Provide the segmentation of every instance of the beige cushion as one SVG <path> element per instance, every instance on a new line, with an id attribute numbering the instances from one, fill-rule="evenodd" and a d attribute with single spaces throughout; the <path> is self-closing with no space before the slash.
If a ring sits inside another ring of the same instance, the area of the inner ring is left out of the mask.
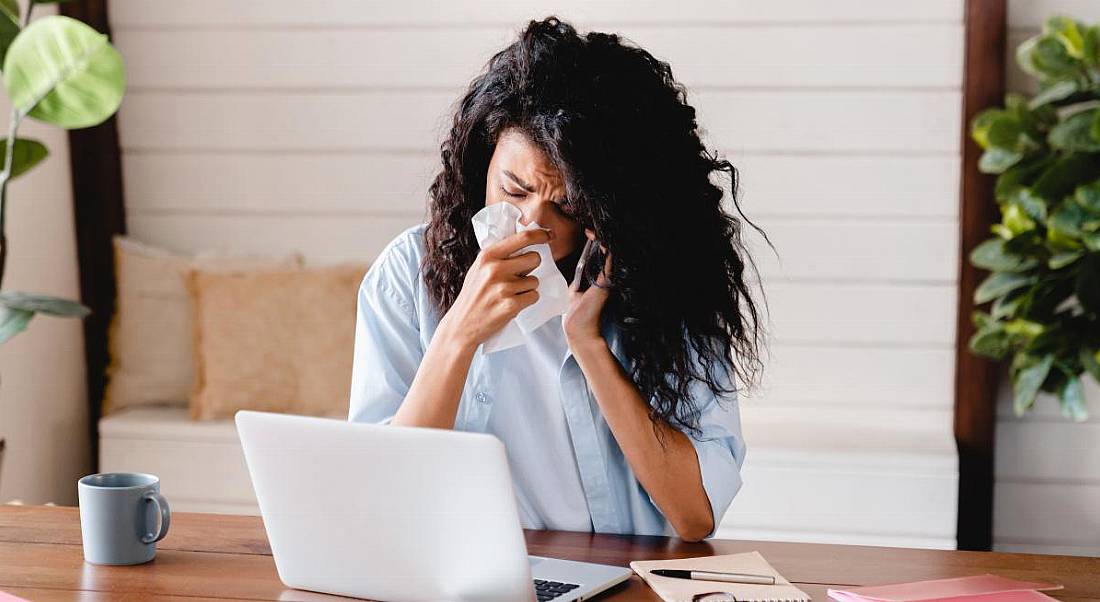
<path id="1" fill-rule="evenodd" d="M 319 268 L 228 273 L 191 270 L 187 279 L 195 312 L 195 388 L 191 397 L 191 416 L 196 419 L 228 418 L 241 409 L 324 416 L 346 416 L 348 410 L 358 289 L 368 266 L 362 263 Z"/>
<path id="2" fill-rule="evenodd" d="M 279 258 L 226 257 L 209 254 L 193 258 L 179 255 L 117 235 L 114 241 L 117 290 L 116 307 L 109 329 L 110 362 L 103 409 L 105 413 L 132 406 L 155 405 L 186 405 L 192 388 L 192 326 L 190 301 L 184 281 L 187 271 L 193 268 L 208 270 L 235 270 L 279 267 L 288 269 L 300 266 L 303 260 L 297 254 Z"/>

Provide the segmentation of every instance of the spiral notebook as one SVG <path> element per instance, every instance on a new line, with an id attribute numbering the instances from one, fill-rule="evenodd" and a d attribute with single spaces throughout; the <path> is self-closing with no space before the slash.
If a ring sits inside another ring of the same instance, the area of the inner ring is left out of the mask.
<path id="1" fill-rule="evenodd" d="M 739 602 L 810 602 L 811 597 L 784 579 L 757 551 L 746 553 L 668 560 L 632 561 L 629 566 L 666 602 L 692 602 L 693 597 L 698 594 L 716 592 L 728 592 Z M 742 584 L 684 579 L 654 575 L 649 572 L 654 569 L 702 570 L 747 573 L 773 576 L 777 579 L 775 585 Z"/>

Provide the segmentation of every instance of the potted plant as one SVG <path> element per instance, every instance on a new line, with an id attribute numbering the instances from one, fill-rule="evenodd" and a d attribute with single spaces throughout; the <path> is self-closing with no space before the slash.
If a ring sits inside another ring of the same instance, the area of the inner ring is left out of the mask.
<path id="1" fill-rule="evenodd" d="M 1031 409 L 1040 390 L 1056 395 L 1064 416 L 1079 421 L 1088 417 L 1081 380 L 1090 377 L 1100 381 L 1100 29 L 1060 16 L 1046 22 L 1041 33 L 1019 44 L 1015 59 L 1025 72 L 1038 80 L 1038 91 L 1032 98 L 1008 93 L 1004 106 L 983 111 L 971 123 L 972 138 L 985 150 L 978 165 L 981 172 L 998 175 L 994 192 L 1002 220 L 991 228 L 994 236 L 976 247 L 969 258 L 972 265 L 992 272 L 975 291 L 975 303 L 990 303 L 989 309 L 973 314 L 977 330 L 969 342 L 972 352 L 998 359 L 1008 359 L 1017 416 Z"/>
<path id="2" fill-rule="evenodd" d="M 31 0 L 22 16 L 17 0 L 0 0 L 0 67 L 4 88 L 12 104 L 6 138 L 0 139 L 0 284 L 1 287 L 9 248 L 5 232 L 8 183 L 31 169 L 48 156 L 48 149 L 38 140 L 16 137 L 23 119 L 31 118 L 67 129 L 90 127 L 103 122 L 116 112 L 126 88 L 122 57 L 104 36 L 82 22 L 63 16 L 53 15 L 30 21 L 32 10 L 43 0 Z M 25 329 L 32 318 L 38 313 L 66 317 L 84 317 L 90 309 L 75 301 L 44 295 L 4 290 L 0 288 L 0 344 Z M 5 441 L 0 437 L 0 455 Z"/>

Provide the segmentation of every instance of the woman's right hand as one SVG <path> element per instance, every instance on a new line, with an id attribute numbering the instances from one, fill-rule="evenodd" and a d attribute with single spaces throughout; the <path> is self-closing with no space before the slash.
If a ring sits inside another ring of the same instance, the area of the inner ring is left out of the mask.
<path id="1" fill-rule="evenodd" d="M 453 305 L 442 319 L 439 329 L 464 345 L 475 347 L 499 330 L 522 310 L 538 301 L 538 279 L 527 274 L 539 266 L 540 257 L 537 252 L 531 251 L 511 257 L 519 250 L 530 245 L 548 243 L 551 237 L 550 231 L 536 228 L 515 233 L 482 249 L 466 274 L 462 288 Z"/>

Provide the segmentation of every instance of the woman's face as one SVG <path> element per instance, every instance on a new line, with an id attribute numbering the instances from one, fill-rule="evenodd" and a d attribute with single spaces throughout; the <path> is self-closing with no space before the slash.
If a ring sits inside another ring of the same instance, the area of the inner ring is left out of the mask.
<path id="1" fill-rule="evenodd" d="M 559 172 L 540 149 L 519 130 L 507 129 L 499 136 L 489 167 L 487 176 L 486 205 L 506 201 L 521 209 L 523 225 L 535 222 L 540 226 L 552 230 L 554 238 L 549 242 L 554 260 L 560 261 L 573 253 L 579 248 L 584 236 L 582 228 L 579 223 L 564 213 L 565 188 Z"/>

